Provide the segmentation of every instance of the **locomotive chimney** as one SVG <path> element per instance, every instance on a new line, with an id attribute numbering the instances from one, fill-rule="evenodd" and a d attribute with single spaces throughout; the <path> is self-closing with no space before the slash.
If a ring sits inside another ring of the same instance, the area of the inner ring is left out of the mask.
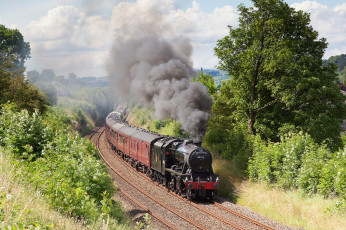
<path id="1" fill-rule="evenodd" d="M 201 147 L 202 143 L 202 134 L 201 133 L 197 133 L 196 135 L 192 137 L 193 143 L 198 146 Z"/>

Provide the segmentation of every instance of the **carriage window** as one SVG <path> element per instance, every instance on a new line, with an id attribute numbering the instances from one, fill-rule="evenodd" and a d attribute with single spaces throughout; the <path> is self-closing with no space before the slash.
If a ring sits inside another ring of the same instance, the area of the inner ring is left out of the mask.
<path id="1" fill-rule="evenodd" d="M 137 151 L 139 151 L 139 143 L 137 143 Z"/>

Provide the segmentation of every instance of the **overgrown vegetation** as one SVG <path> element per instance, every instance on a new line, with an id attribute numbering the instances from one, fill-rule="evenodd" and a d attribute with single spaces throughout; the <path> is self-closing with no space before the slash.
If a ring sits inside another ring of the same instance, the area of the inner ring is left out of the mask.
<path id="1" fill-rule="evenodd" d="M 325 197 L 339 196 L 343 198 L 342 207 L 346 212 L 346 167 L 346 156 L 345 149 L 336 152 L 332 152 L 326 146 L 316 144 L 308 134 L 299 133 L 291 133 L 284 135 L 279 143 L 270 142 L 266 143 L 257 138 L 254 144 L 254 153 L 250 161 L 249 170 L 249 174 L 250 180 L 258 181 L 270 184 L 274 184 L 285 189 L 297 188 L 302 190 L 307 194 L 314 194 L 319 193 Z"/>
<path id="2" fill-rule="evenodd" d="M 65 123 L 66 117 L 57 115 L 59 113 L 51 113 L 43 117 L 36 112 L 31 115 L 25 110 L 17 112 L 10 106 L 6 106 L 1 110 L 0 123 L 0 143 L 4 148 L 13 158 L 12 163 L 22 170 L 19 176 L 21 183 L 40 191 L 52 206 L 63 214 L 72 217 L 81 221 L 87 226 L 93 226 L 101 220 L 107 221 L 108 225 L 112 228 L 116 228 L 118 222 L 124 222 L 124 214 L 119 204 L 112 199 L 116 189 L 107 171 L 106 167 L 100 160 L 97 152 L 92 143 L 67 130 L 55 128 L 61 123 Z M 50 126 L 51 122 L 54 126 Z"/>
<path id="3" fill-rule="evenodd" d="M 17 180 L 21 177 L 22 167 L 16 167 L 13 163 L 13 159 L 9 156 L 10 154 L 4 152 L 2 148 L 0 148 L 0 229 L 77 229 L 82 229 L 86 227 L 80 222 L 76 222 L 73 218 L 64 216 L 49 206 L 40 192 L 36 190 L 29 184 L 24 185 Z"/>

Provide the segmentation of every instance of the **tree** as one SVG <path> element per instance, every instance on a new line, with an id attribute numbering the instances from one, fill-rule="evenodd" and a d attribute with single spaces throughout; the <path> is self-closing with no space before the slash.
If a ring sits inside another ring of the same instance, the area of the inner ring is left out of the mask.
<path id="1" fill-rule="evenodd" d="M 11 102 L 15 103 L 18 109 L 25 109 L 32 113 L 37 109 L 42 113 L 47 109 L 48 103 L 43 95 L 39 92 L 37 88 L 30 84 L 28 82 L 24 77 L 23 73 L 24 69 L 16 67 L 12 60 L 8 60 L 0 65 L 0 106 L 10 101 Z"/>
<path id="2" fill-rule="evenodd" d="M 24 67 L 24 63 L 26 59 L 30 58 L 30 46 L 28 42 L 24 42 L 24 40 L 22 34 L 16 29 L 9 29 L 4 26 L 5 25 L 0 25 L 0 65 L 4 63 L 5 61 L 9 59 L 13 60 L 15 65 L 22 68 Z"/>
<path id="3" fill-rule="evenodd" d="M 219 60 L 218 68 L 228 72 L 231 78 L 228 82 L 221 87 L 220 94 L 214 105 L 214 111 L 219 111 L 213 116 L 224 116 L 225 109 L 220 106 L 224 106 L 232 110 L 226 112 L 230 120 L 237 122 L 246 122 L 250 134 L 258 134 L 267 139 L 278 140 L 278 131 L 288 127 L 304 131 L 310 134 L 316 142 L 326 141 L 332 147 L 337 147 L 342 145 L 340 137 L 340 124 L 346 113 L 344 99 L 336 84 L 335 65 L 330 64 L 326 66 L 322 66 L 322 58 L 327 44 L 324 38 L 318 40 L 318 33 L 311 28 L 309 14 L 300 11 L 296 11 L 281 0 L 253 0 L 255 6 L 247 8 L 241 4 L 238 8 L 240 13 L 239 28 L 234 29 L 230 27 L 229 35 L 219 40 L 215 49 L 215 53 Z"/>
<path id="4" fill-rule="evenodd" d="M 208 74 L 204 74 L 202 67 L 198 77 L 194 79 L 193 80 L 193 81 L 197 81 L 201 83 L 207 87 L 208 93 L 210 95 L 214 95 L 216 93 L 217 89 L 213 78 L 212 75 Z"/>
<path id="5" fill-rule="evenodd" d="M 48 103 L 52 105 L 56 105 L 58 100 L 57 91 L 56 86 L 55 88 L 54 84 L 46 82 L 37 82 L 39 83 L 35 84 L 40 90 L 46 98 L 46 101 L 48 101 Z"/>
<path id="6" fill-rule="evenodd" d="M 27 78 L 31 83 L 36 83 L 34 82 L 40 81 L 40 74 L 39 72 L 35 70 L 30 70 L 32 71 L 28 71 L 26 72 Z"/>
<path id="7" fill-rule="evenodd" d="M 52 82 L 55 78 L 55 74 L 53 70 L 51 69 L 45 69 L 41 72 L 40 76 L 40 80 L 43 81 L 48 82 Z"/>
<path id="8" fill-rule="evenodd" d="M 77 77 L 75 73 L 69 73 L 68 75 L 68 79 L 70 82 L 74 82 L 77 81 Z"/>

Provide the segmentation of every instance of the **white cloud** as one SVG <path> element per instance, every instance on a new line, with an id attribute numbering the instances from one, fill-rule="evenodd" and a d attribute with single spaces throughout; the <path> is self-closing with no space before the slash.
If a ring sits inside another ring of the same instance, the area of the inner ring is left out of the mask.
<path id="1" fill-rule="evenodd" d="M 181 36 L 190 38 L 194 49 L 192 59 L 196 68 L 203 67 L 214 67 L 218 61 L 213 54 L 213 49 L 217 41 L 228 33 L 227 25 L 235 25 L 238 17 L 235 9 L 229 6 L 214 9 L 212 13 L 205 13 L 197 2 L 193 2 L 192 6 L 185 10 L 178 9 L 175 0 L 168 0 L 164 1 L 154 0 L 139 0 L 136 2 L 121 2 L 113 8 L 111 19 L 105 19 L 100 16 L 89 16 L 82 10 L 70 5 L 62 6 L 57 7 L 48 11 L 46 15 L 35 21 L 30 22 L 28 26 L 22 30 L 26 40 L 30 42 L 32 51 L 31 52 L 32 57 L 27 63 L 30 69 L 36 69 L 41 70 L 45 68 L 51 68 L 55 70 L 57 74 L 62 74 L 66 76 L 69 72 L 74 72 L 79 76 L 101 76 L 105 75 L 104 64 L 107 58 L 112 39 L 115 29 L 122 26 L 121 14 L 131 14 L 139 9 L 147 10 L 152 9 L 161 13 L 161 19 L 167 27 L 162 29 L 167 37 L 177 37 Z M 130 19 L 134 21 L 147 20 L 137 14 Z M 127 10 L 133 8 L 133 12 Z M 139 36 L 140 32 L 135 31 Z"/>
<path id="2" fill-rule="evenodd" d="M 303 1 L 305 2 L 292 4 L 291 6 L 297 10 L 302 10 L 306 12 L 310 13 L 311 24 L 314 30 L 318 31 L 320 37 L 326 38 L 329 44 L 324 57 L 325 58 L 332 56 L 346 53 L 346 39 L 345 41 L 346 33 L 346 3 L 333 7 L 335 8 L 329 8 L 325 5 L 320 4 L 315 1 Z"/>
<path id="3" fill-rule="evenodd" d="M 74 72 L 79 76 L 100 76 L 104 75 L 103 66 L 100 61 L 104 62 L 110 45 L 109 21 L 104 20 L 99 16 L 87 16 L 80 10 L 72 6 L 60 6 L 48 11 L 47 15 L 36 21 L 32 21 L 23 31 L 25 38 L 30 42 L 31 48 L 31 54 L 32 58 L 28 61 L 29 69 L 40 69 L 50 68 L 55 70 L 57 74 L 62 74 L 66 76 L 70 72 Z"/>
<path id="4" fill-rule="evenodd" d="M 118 28 L 125 24 L 120 19 L 122 14 L 132 14 L 140 9 L 145 10 L 152 9 L 162 14 L 160 18 L 163 22 L 162 32 L 166 34 L 166 38 L 183 36 L 190 39 L 193 47 L 192 61 L 195 68 L 207 68 L 214 67 L 218 62 L 213 50 L 217 40 L 222 38 L 229 33 L 228 24 L 236 28 L 238 24 L 238 13 L 236 9 L 230 6 L 225 6 L 221 8 L 216 8 L 211 12 L 204 11 L 198 2 L 194 1 L 190 7 L 184 10 L 178 8 L 175 0 L 138 0 L 134 2 L 120 2 L 113 8 L 111 16 L 105 17 L 89 15 L 84 9 L 73 6 L 59 6 L 48 11 L 46 15 L 35 21 L 31 21 L 25 28 L 19 28 L 26 40 L 30 42 L 32 58 L 28 61 L 29 69 L 38 69 L 51 68 L 55 70 L 57 74 L 62 74 L 66 75 L 70 72 L 74 72 L 79 76 L 101 76 L 105 75 L 104 63 L 108 57 L 108 51 L 112 44 L 113 36 L 120 36 Z M 332 55 L 346 53 L 346 4 L 339 5 L 331 9 L 315 1 L 305 1 L 290 5 L 298 10 L 311 13 L 311 23 L 314 29 L 318 31 L 321 37 L 326 37 L 329 45 L 325 55 L 326 58 Z M 135 22 L 139 20 L 148 20 L 143 15 L 137 14 L 129 18 Z M 132 31 L 139 36 L 144 31 Z"/>
<path id="5" fill-rule="evenodd" d="M 198 2 L 194 1 L 191 8 L 189 8 L 184 11 L 180 9 L 173 9 L 166 16 L 167 23 L 170 24 L 177 34 L 181 34 L 190 38 L 194 49 L 192 57 L 195 68 L 213 68 L 217 63 L 217 59 L 214 55 L 214 48 L 218 39 L 220 39 L 228 34 L 229 30 L 227 26 L 230 25 L 234 27 L 238 24 L 238 13 L 232 6 L 225 6 L 222 8 L 216 8 L 210 13 L 203 11 Z"/>

